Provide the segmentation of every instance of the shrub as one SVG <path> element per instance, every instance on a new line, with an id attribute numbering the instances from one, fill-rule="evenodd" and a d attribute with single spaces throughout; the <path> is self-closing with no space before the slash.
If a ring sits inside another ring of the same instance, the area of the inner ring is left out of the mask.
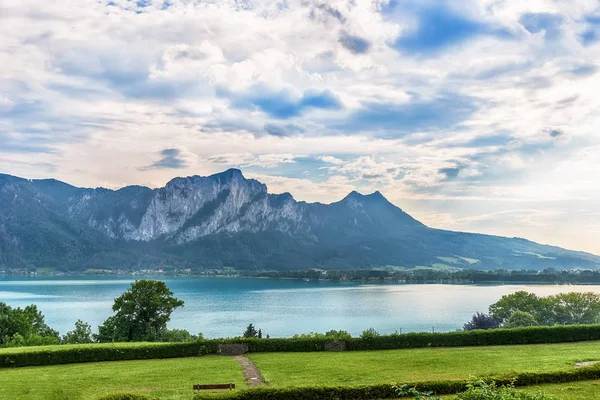
<path id="1" fill-rule="evenodd" d="M 533 326 L 539 325 L 534 316 L 527 312 L 518 310 L 513 313 L 509 319 L 504 325 L 505 328 L 511 328 Z"/>
<path id="2" fill-rule="evenodd" d="M 360 338 L 364 340 L 372 340 L 381 336 L 380 333 L 373 328 L 368 328 L 370 329 L 365 330 L 361 333 Z"/>
<path id="3" fill-rule="evenodd" d="M 485 313 L 481 313 L 477 312 L 478 313 L 474 314 L 471 321 L 464 325 L 464 331 L 470 331 L 478 329 L 484 329 L 482 330 L 490 329 L 494 329 L 499 327 L 498 322 L 493 318 Z"/>
<path id="4" fill-rule="evenodd" d="M 90 325 L 78 319 L 75 323 L 75 330 L 67 332 L 67 334 L 63 336 L 62 343 L 74 344 L 93 343 L 94 341 L 93 336 L 92 329 Z"/>
<path id="5" fill-rule="evenodd" d="M 456 400 L 551 400 L 552 398 L 541 393 L 527 393 L 516 391 L 513 384 L 499 386 L 494 382 L 486 382 L 482 380 L 477 380 L 467 384 L 467 389 L 464 393 L 459 393 Z"/>
<path id="6" fill-rule="evenodd" d="M 105 396 L 104 396 L 97 400 L 153 400 L 154 398 L 146 395 L 129 393 L 114 393 L 116 394 L 112 394 Z"/>

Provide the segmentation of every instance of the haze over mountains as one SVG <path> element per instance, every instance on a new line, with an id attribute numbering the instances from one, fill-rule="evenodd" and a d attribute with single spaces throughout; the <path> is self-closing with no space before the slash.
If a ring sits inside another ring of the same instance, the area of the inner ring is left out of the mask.
<path id="1" fill-rule="evenodd" d="M 268 194 L 266 185 L 252 179 L 246 179 L 239 170 L 232 169 L 207 177 L 174 178 L 163 188 L 154 189 L 138 186 L 130 186 L 118 190 L 78 188 L 56 180 L 30 180 L 0 174 L 0 268 L 33 266 L 76 270 L 90 268 L 124 269 L 169 266 L 192 268 L 217 268 L 229 266 L 241 269 L 366 268 L 390 265 L 407 267 L 444 265 L 452 267 L 526 269 L 559 268 L 596 268 L 600 266 L 600 256 L 542 245 L 524 239 L 445 231 L 427 227 L 388 201 L 378 192 L 368 195 L 352 192 L 339 202 L 328 204 L 298 202 L 289 194 Z"/>

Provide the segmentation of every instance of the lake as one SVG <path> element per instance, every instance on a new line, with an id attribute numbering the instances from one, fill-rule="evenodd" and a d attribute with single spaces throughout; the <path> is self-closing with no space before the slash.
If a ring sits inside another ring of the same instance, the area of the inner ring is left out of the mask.
<path id="1" fill-rule="evenodd" d="M 600 285 L 455 285 L 433 284 L 366 284 L 235 278 L 182 278 L 164 280 L 176 296 L 185 301 L 185 307 L 174 312 L 168 327 L 186 329 L 193 333 L 201 332 L 209 338 L 240 336 L 248 324 L 252 323 L 273 337 L 288 337 L 297 333 L 322 332 L 332 329 L 346 330 L 355 335 L 372 326 L 381 333 L 431 331 L 451 331 L 461 328 L 476 311 L 486 311 L 489 305 L 504 295 L 523 290 L 545 295 L 571 291 L 600 293 Z M 0 301 L 19 308 L 34 303 L 43 312 L 49 325 L 63 334 L 72 329 L 77 318 L 87 322 L 96 329 L 112 312 L 113 299 L 125 291 L 133 280 L 118 278 L 54 278 L 42 279 L 0 278 Z"/>

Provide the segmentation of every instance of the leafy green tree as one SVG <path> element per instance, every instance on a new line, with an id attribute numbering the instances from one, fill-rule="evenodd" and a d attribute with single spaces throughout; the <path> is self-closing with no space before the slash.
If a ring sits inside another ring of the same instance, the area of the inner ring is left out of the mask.
<path id="1" fill-rule="evenodd" d="M 370 329 L 365 330 L 361 333 L 360 338 L 365 339 L 373 339 L 378 337 L 381 336 L 380 333 L 373 328 L 368 328 Z"/>
<path id="2" fill-rule="evenodd" d="M 160 336 L 160 341 L 165 342 L 188 342 L 198 340 L 202 340 L 203 336 L 201 333 L 197 335 L 192 335 L 187 330 L 181 329 L 173 329 L 171 330 L 165 330 L 161 337 Z"/>
<path id="3" fill-rule="evenodd" d="M 580 293 L 573 292 L 569 293 L 562 293 L 547 297 L 551 305 L 555 324 L 594 324 L 600 322 L 600 296 L 592 292 Z"/>
<path id="4" fill-rule="evenodd" d="M 497 321 L 501 324 L 505 324 L 515 311 L 522 311 L 533 315 L 537 322 L 542 325 L 554 325 L 551 305 L 547 298 L 541 298 L 533 293 L 529 293 L 525 291 L 519 291 L 512 294 L 503 296 L 500 300 L 489 307 L 489 314 Z"/>
<path id="5" fill-rule="evenodd" d="M 258 332 L 251 322 L 250 323 L 243 334 L 243 337 L 246 338 L 255 338 L 258 336 Z"/>
<path id="6" fill-rule="evenodd" d="M 325 333 L 326 337 L 338 340 L 342 340 L 349 339 L 352 337 L 347 331 L 343 330 L 330 330 Z"/>
<path id="7" fill-rule="evenodd" d="M 499 301 L 491 305 L 489 309 L 491 316 L 501 324 L 506 324 L 515 312 L 519 311 L 531 314 L 539 325 L 591 324 L 600 322 L 600 296 L 592 292 L 582 293 L 562 293 L 546 297 L 539 297 L 532 293 L 528 293 L 524 291 L 520 291 L 509 295 L 503 296 Z"/>
<path id="8" fill-rule="evenodd" d="M 509 319 L 504 325 L 505 328 L 511 328 L 522 327 L 535 326 L 539 325 L 534 316 L 527 312 L 518 310 L 513 313 Z"/>
<path id="9" fill-rule="evenodd" d="M 39 311 L 35 305 L 26 306 L 25 308 L 13 308 L 4 303 L 0 303 L 0 346 L 21 346 L 51 344 L 57 344 L 59 341 L 59 335 L 57 331 L 49 327 L 45 322 L 43 314 Z"/>
<path id="10" fill-rule="evenodd" d="M 147 280 L 134 281 L 128 290 L 114 301 L 113 310 L 115 314 L 107 319 L 99 328 L 98 340 L 103 342 L 110 341 L 158 341 L 167 329 L 167 324 L 173 311 L 178 308 L 183 306 L 184 302 L 174 297 L 172 292 L 163 281 Z"/>
<path id="11" fill-rule="evenodd" d="M 262 339 L 263 335 L 262 336 L 262 331 L 260 328 L 258 331 L 257 337 L 260 339 Z"/>
<path id="12" fill-rule="evenodd" d="M 75 321 L 75 326 L 74 330 L 67 332 L 63 337 L 62 342 L 64 343 L 73 344 L 94 343 L 94 336 L 90 325 L 80 320 Z"/>

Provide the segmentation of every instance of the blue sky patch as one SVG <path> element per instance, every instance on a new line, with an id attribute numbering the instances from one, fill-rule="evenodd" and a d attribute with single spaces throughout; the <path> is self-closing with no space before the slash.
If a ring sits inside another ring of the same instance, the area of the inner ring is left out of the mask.
<path id="1" fill-rule="evenodd" d="M 434 53 L 476 38 L 480 36 L 493 36 L 501 38 L 511 38 L 510 32 L 472 19 L 443 6 L 419 9 L 415 14 L 417 23 L 415 28 L 397 38 L 392 45 L 394 49 L 408 53 L 417 54 L 423 54 Z"/>

